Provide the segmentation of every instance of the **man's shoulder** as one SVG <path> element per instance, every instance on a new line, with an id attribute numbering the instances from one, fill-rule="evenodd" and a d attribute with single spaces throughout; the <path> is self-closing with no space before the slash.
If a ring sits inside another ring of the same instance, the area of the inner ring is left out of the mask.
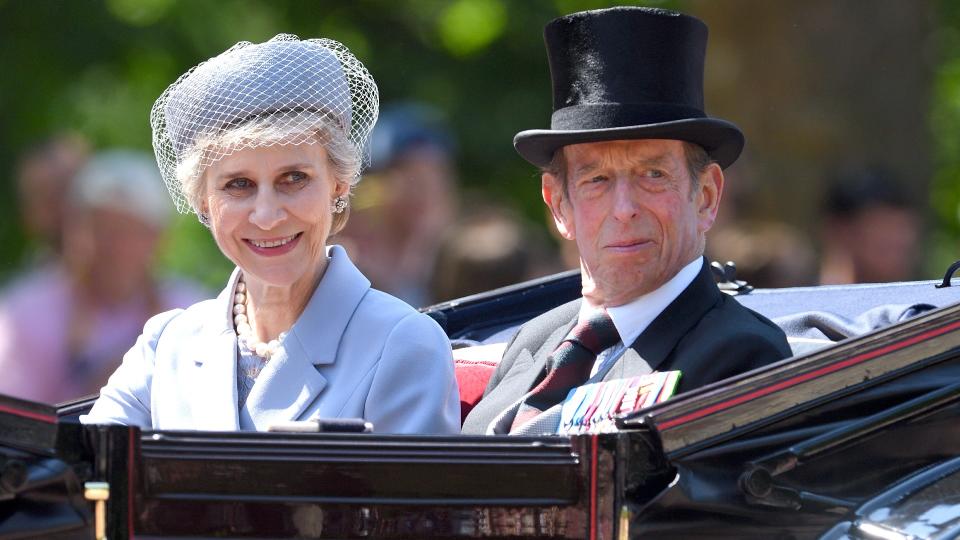
<path id="1" fill-rule="evenodd" d="M 772 321 L 758 312 L 743 305 L 734 297 L 723 294 L 719 303 L 716 315 L 724 320 L 728 323 L 737 327 L 742 327 L 745 331 L 758 330 L 766 331 L 771 330 L 780 335 L 784 335 L 782 330 Z"/>
<path id="2" fill-rule="evenodd" d="M 706 312 L 701 319 L 679 342 L 667 361 L 666 367 L 683 371 L 679 391 L 684 392 L 765 366 L 791 356 L 791 351 L 784 332 L 766 317 L 742 305 L 732 297 L 723 294 L 715 306 Z"/>
<path id="3" fill-rule="evenodd" d="M 737 348 L 749 348 L 758 347 L 775 349 L 784 357 L 790 355 L 790 349 L 785 334 L 782 329 L 769 319 L 761 314 L 740 304 L 734 297 L 723 294 L 715 308 L 707 312 L 698 326 L 700 332 L 709 333 L 712 337 L 711 341 L 737 344 Z"/>

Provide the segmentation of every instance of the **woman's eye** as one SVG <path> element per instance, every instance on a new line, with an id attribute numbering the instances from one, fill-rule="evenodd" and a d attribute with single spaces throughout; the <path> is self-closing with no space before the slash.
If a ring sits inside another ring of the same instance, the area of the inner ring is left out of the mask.
<path id="1" fill-rule="evenodd" d="M 235 178 L 230 180 L 224 185 L 224 189 L 228 191 L 242 191 L 253 187 L 253 182 L 246 178 Z"/>
<path id="2" fill-rule="evenodd" d="M 590 183 L 600 183 L 604 182 L 609 178 L 603 175 L 598 175 L 593 177 L 592 177 L 587 181 Z"/>
<path id="3" fill-rule="evenodd" d="M 656 170 L 651 170 L 647 171 L 646 176 L 652 178 L 662 178 L 665 176 L 663 172 L 664 171 Z"/>
<path id="4" fill-rule="evenodd" d="M 301 187 L 306 184 L 309 178 L 308 174 L 298 171 L 294 171 L 287 174 L 282 183 L 288 187 L 297 188 Z"/>

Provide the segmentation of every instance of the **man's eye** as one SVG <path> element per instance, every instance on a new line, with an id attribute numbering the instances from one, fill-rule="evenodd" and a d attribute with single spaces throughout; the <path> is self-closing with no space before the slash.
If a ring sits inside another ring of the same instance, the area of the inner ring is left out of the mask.
<path id="1" fill-rule="evenodd" d="M 604 182 L 608 180 L 608 177 L 603 175 L 598 175 L 593 177 L 592 177 L 587 181 L 590 183 L 600 183 Z"/>
<path id="2" fill-rule="evenodd" d="M 656 170 L 650 170 L 646 172 L 646 176 L 652 178 L 662 178 L 665 176 L 663 172 L 664 171 Z"/>

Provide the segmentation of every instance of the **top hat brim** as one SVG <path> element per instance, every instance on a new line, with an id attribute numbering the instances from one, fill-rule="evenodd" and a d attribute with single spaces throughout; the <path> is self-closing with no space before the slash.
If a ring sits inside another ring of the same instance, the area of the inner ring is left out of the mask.
<path id="1" fill-rule="evenodd" d="M 690 118 L 679 120 L 633 126 L 577 130 L 526 130 L 517 134 L 514 139 L 514 147 L 521 156 L 529 162 L 541 168 L 547 167 L 553 159 L 556 150 L 566 145 L 617 140 L 656 139 L 670 139 L 691 142 L 700 146 L 724 169 L 735 162 L 744 147 L 745 138 L 737 126 L 727 121 L 715 118 Z"/>

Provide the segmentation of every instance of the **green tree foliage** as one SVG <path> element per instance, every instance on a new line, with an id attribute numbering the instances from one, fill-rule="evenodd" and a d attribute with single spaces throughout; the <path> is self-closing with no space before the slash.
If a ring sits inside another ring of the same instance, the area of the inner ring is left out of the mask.
<path id="1" fill-rule="evenodd" d="M 935 163 L 930 192 L 930 202 L 935 214 L 936 223 L 933 228 L 933 268 L 943 268 L 960 257 L 960 186 L 960 4 L 949 0 L 940 0 L 939 5 L 939 26 L 932 44 L 939 53 L 939 66 L 935 74 L 930 121 L 930 128 L 935 142 L 933 150 Z"/>
<path id="2" fill-rule="evenodd" d="M 0 277 L 11 275 L 30 248 L 19 227 L 12 175 L 19 151 L 53 132 L 70 129 L 88 137 L 96 149 L 117 146 L 150 149 L 149 108 L 164 88 L 185 70 L 242 40 L 260 42 L 284 31 L 304 37 L 329 37 L 345 43 L 362 59 L 378 81 L 382 102 L 412 99 L 433 103 L 447 114 L 459 140 L 459 168 L 464 186 L 515 206 L 536 221 L 544 221 L 533 169 L 515 155 L 510 141 L 518 130 L 547 126 L 551 109 L 549 79 L 541 32 L 544 23 L 559 14 L 606 5 L 596 0 L 537 0 L 518 2 L 503 0 L 311 0 L 256 1 L 252 0 L 0 0 L 0 46 L 5 74 L 0 79 L 0 164 L 9 181 L 0 184 L 0 210 L 7 218 L 0 222 L 0 241 L 4 246 Z M 184 216 L 173 226 L 162 261 L 165 268 L 186 272 L 212 285 L 220 284 L 229 267 L 210 240 L 209 235 L 191 216 Z M 645 2 L 675 8 L 675 2 Z"/>

